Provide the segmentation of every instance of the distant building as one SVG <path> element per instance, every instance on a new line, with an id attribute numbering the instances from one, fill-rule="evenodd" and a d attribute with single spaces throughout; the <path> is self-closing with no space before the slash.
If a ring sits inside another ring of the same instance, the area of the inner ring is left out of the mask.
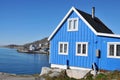
<path id="1" fill-rule="evenodd" d="M 34 51 L 35 49 L 34 45 L 30 45 L 29 48 L 30 51 Z"/>
<path id="2" fill-rule="evenodd" d="M 47 42 L 43 45 L 48 46 L 48 42 Z"/>
<path id="3" fill-rule="evenodd" d="M 39 47 L 42 47 L 42 44 L 40 42 Z"/>

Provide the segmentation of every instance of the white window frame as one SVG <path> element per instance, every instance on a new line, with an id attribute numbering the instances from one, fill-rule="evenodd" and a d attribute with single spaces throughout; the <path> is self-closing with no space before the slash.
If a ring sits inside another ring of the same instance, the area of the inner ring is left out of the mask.
<path id="1" fill-rule="evenodd" d="M 110 58 L 120 58 L 120 56 L 115 55 L 118 54 L 116 53 L 117 51 L 117 47 L 115 46 L 120 45 L 120 42 L 108 42 L 107 45 L 107 57 Z M 110 55 L 109 50 L 110 45 L 114 45 L 114 56 L 110 56 L 109 53 Z"/>
<path id="2" fill-rule="evenodd" d="M 64 55 L 68 55 L 68 46 L 69 48 L 68 42 L 59 42 L 58 49 L 58 54 Z M 67 49 L 66 54 L 64 51 L 64 44 L 67 44 Z M 60 44 L 63 44 L 63 49 L 62 50 L 63 52 L 61 54 L 60 49 Z"/>
<path id="3" fill-rule="evenodd" d="M 76 56 L 88 56 L 88 42 L 76 42 Z M 86 54 L 83 54 L 82 50 L 83 46 L 82 45 L 85 44 L 86 44 Z M 78 48 L 78 44 L 81 44 L 81 48 L 81 53 L 77 53 L 78 49 L 77 46 Z"/>
<path id="4" fill-rule="evenodd" d="M 78 20 L 80 19 L 76 18 L 69 18 L 68 20 L 68 24 L 67 31 L 78 31 Z M 74 28 L 74 23 L 75 25 L 74 21 L 77 21 L 75 29 Z M 72 25 L 71 29 L 69 29 L 70 23 L 71 20 L 71 25 Z"/>

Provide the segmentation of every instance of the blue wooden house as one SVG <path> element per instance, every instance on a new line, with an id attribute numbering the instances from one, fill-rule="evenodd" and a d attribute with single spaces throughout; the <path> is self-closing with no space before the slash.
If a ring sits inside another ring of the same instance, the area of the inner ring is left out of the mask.
<path id="1" fill-rule="evenodd" d="M 99 18 L 95 17 L 94 8 L 92 10 L 92 14 L 89 14 L 85 12 L 79 10 L 73 7 L 68 11 L 68 12 L 64 18 L 62 20 L 57 27 L 49 37 L 48 39 L 50 42 L 50 59 L 51 67 L 66 68 L 69 66 L 69 68 L 74 69 L 92 69 L 92 65 L 94 62 L 99 69 L 108 70 L 120 70 L 120 35 L 115 35 Z"/>

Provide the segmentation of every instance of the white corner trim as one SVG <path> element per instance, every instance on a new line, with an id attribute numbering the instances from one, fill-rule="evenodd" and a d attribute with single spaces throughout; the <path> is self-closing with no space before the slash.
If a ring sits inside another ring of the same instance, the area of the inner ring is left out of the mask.
<path id="1" fill-rule="evenodd" d="M 67 69 L 67 65 L 61 65 L 55 64 L 51 64 L 51 68 L 58 68 L 63 69 Z"/>
<path id="2" fill-rule="evenodd" d="M 63 65 L 55 64 L 51 64 L 51 68 L 58 68 L 63 69 L 67 69 L 67 65 Z M 86 68 L 77 67 L 73 66 L 68 67 L 71 69 L 72 69 L 85 70 L 90 70 L 92 69 Z"/>
<path id="3" fill-rule="evenodd" d="M 86 68 L 76 67 L 70 66 L 70 69 L 74 69 L 83 70 L 90 70 L 92 69 Z"/>

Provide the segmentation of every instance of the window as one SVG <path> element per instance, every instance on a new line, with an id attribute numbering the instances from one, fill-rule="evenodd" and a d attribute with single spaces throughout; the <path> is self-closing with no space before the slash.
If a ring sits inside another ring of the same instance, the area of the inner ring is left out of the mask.
<path id="1" fill-rule="evenodd" d="M 78 18 L 71 18 L 69 19 L 68 20 L 68 31 L 78 31 Z"/>
<path id="2" fill-rule="evenodd" d="M 108 45 L 108 57 L 115 58 L 120 58 L 120 42 L 109 42 Z"/>
<path id="3" fill-rule="evenodd" d="M 76 55 L 81 56 L 87 56 L 88 48 L 88 43 L 86 42 L 76 42 Z"/>
<path id="4" fill-rule="evenodd" d="M 110 50 L 109 48 L 110 51 L 109 54 L 110 56 L 114 56 L 114 46 L 115 45 L 111 44 L 109 46 Z"/>
<path id="5" fill-rule="evenodd" d="M 116 46 L 116 56 L 120 56 L 120 44 L 119 44 L 117 45 Z"/>
<path id="6" fill-rule="evenodd" d="M 59 54 L 62 54 L 67 55 L 68 53 L 68 42 L 59 42 Z"/>

